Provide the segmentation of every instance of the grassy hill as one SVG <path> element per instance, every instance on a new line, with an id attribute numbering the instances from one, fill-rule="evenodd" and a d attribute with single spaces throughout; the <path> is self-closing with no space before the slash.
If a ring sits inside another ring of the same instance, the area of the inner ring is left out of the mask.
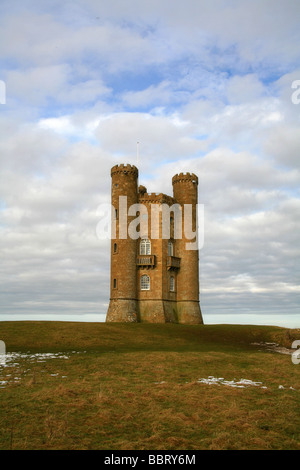
<path id="1" fill-rule="evenodd" d="M 8 353 L 5 364 L 0 365 L 0 449 L 170 449 L 174 450 L 213 449 L 300 449 L 300 365 L 293 364 L 290 355 L 267 350 L 266 343 L 276 343 L 289 349 L 294 339 L 300 339 L 300 331 L 268 326 L 226 325 L 122 324 L 55 322 L 0 322 L 0 339 L 5 341 Z"/>

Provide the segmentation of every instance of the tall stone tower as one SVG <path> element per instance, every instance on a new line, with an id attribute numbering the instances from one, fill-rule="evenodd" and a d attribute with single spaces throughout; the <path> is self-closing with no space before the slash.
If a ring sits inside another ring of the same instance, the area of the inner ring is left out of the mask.
<path id="1" fill-rule="evenodd" d="M 112 221 L 115 225 L 115 235 L 112 229 L 111 250 L 111 276 L 110 287 L 111 293 L 109 306 L 106 321 L 133 322 L 138 321 L 137 290 L 137 275 L 136 264 L 137 240 L 133 239 L 128 236 L 128 227 L 133 217 L 129 217 L 125 218 L 121 211 L 120 203 L 125 200 L 121 198 L 127 197 L 126 212 L 129 207 L 138 202 L 138 171 L 135 166 L 127 165 L 116 165 L 111 170 L 112 183 L 111 190 L 111 203 L 113 207 L 112 216 Z"/>
<path id="2" fill-rule="evenodd" d="M 197 230 L 196 212 L 197 206 L 198 179 L 196 175 L 188 173 L 175 175 L 172 180 L 173 188 L 173 197 L 160 193 L 148 193 L 144 186 L 138 186 L 138 171 L 135 166 L 122 164 L 114 166 L 111 170 L 112 184 L 111 192 L 112 212 L 112 224 L 115 230 L 112 229 L 111 252 L 111 290 L 110 301 L 106 319 L 107 322 L 143 322 L 162 323 L 169 322 L 199 324 L 203 323 L 199 300 L 199 257 L 198 248 L 188 249 L 188 244 L 196 242 L 186 232 L 185 220 L 190 216 L 191 223 L 189 229 L 195 234 Z M 178 238 L 178 227 L 181 234 Z"/>
<path id="3" fill-rule="evenodd" d="M 198 323 L 201 315 L 199 300 L 199 253 L 198 249 L 186 249 L 187 244 L 192 243 L 192 239 L 188 239 L 184 225 L 184 221 L 189 216 L 186 212 L 190 207 L 192 224 L 191 231 L 195 233 L 198 229 L 197 222 L 198 184 L 198 179 L 196 175 L 188 173 L 186 174 L 181 173 L 176 175 L 172 178 L 173 192 L 174 197 L 177 202 L 182 208 L 182 238 L 176 241 L 177 247 L 177 253 L 181 260 L 181 264 L 177 276 L 177 300 L 178 320 L 182 323 Z"/>

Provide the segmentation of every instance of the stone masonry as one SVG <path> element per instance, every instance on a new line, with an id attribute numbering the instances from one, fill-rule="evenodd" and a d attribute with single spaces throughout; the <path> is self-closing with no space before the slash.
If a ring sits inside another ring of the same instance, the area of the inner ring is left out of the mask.
<path id="1" fill-rule="evenodd" d="M 193 240 L 186 239 L 183 225 L 185 205 L 189 204 L 191 208 L 193 232 L 197 230 L 196 223 L 196 210 L 198 186 L 198 177 L 194 174 L 177 174 L 172 179 L 173 197 L 164 194 L 148 193 L 144 186 L 138 186 L 138 170 L 134 165 L 115 165 L 111 170 L 112 184 L 111 190 L 112 216 L 116 229 L 111 238 L 111 278 L 110 301 L 106 319 L 107 322 L 140 322 L 163 323 L 167 322 L 197 324 L 203 323 L 199 300 L 199 249 L 187 250 L 186 243 Z M 174 207 L 181 211 L 182 221 L 182 238 L 175 237 Z M 169 230 L 167 238 L 162 235 L 162 206 L 169 208 Z M 125 196 L 127 197 L 127 210 L 133 205 L 134 210 L 129 212 L 125 219 L 120 207 L 120 199 Z M 137 224 L 136 237 L 127 236 L 133 224 Z M 151 219 L 155 214 L 157 225 Z M 158 212 L 153 212 L 153 204 Z M 153 226 L 158 228 L 153 232 Z"/>

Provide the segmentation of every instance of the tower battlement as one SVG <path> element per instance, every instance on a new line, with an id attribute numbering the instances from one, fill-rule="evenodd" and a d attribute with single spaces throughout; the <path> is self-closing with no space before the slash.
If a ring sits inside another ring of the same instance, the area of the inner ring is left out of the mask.
<path id="1" fill-rule="evenodd" d="M 140 203 L 153 204 L 160 204 L 165 203 L 171 205 L 175 203 L 175 199 L 172 197 L 168 195 L 161 193 L 150 193 L 144 192 L 139 194 L 139 201 Z"/>
<path id="2" fill-rule="evenodd" d="M 186 172 L 188 173 L 180 173 L 173 176 L 172 180 L 172 184 L 188 182 L 190 182 L 198 184 L 198 178 L 194 173 L 190 173 Z"/>
<path id="3" fill-rule="evenodd" d="M 120 165 L 116 165 L 111 168 L 111 176 L 115 174 L 132 174 L 138 177 L 138 170 L 136 167 L 136 166 L 128 164 L 118 164 Z"/>

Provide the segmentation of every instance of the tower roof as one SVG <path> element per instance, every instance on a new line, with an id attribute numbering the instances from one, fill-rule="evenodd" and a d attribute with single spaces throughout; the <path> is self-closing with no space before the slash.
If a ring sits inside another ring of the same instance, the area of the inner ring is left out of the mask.
<path id="1" fill-rule="evenodd" d="M 111 176 L 114 174 L 133 174 L 137 176 L 138 176 L 138 170 L 136 166 L 128 164 L 118 164 L 120 165 L 116 165 L 111 168 Z"/>
<path id="2" fill-rule="evenodd" d="M 173 176 L 172 180 L 172 184 L 177 183 L 181 183 L 190 182 L 198 184 L 198 178 L 194 173 L 190 173 L 186 172 L 188 173 L 180 173 Z"/>

